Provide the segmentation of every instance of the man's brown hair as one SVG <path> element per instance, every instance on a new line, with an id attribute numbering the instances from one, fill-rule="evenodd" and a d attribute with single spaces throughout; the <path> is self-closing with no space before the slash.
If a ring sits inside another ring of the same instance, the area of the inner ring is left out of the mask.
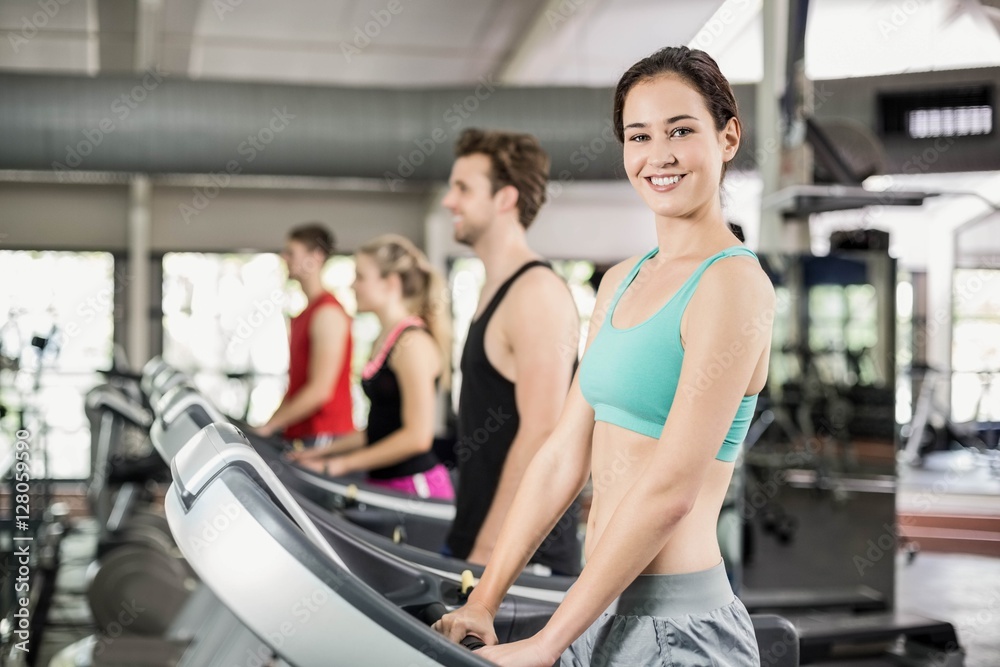
<path id="1" fill-rule="evenodd" d="M 471 128 L 462 133 L 455 146 L 455 157 L 463 157 L 475 154 L 482 154 L 489 158 L 491 165 L 490 177 L 493 194 L 509 184 L 519 192 L 517 204 L 520 224 L 526 229 L 530 226 L 546 199 L 550 165 L 550 159 L 536 138 L 529 134 L 486 130 Z"/>
<path id="2" fill-rule="evenodd" d="M 335 240 L 333 234 L 320 224 L 315 222 L 303 224 L 294 228 L 288 233 L 288 238 L 299 242 L 306 246 L 308 250 L 320 250 L 324 255 L 324 259 L 328 259 L 333 253 L 335 249 Z"/>

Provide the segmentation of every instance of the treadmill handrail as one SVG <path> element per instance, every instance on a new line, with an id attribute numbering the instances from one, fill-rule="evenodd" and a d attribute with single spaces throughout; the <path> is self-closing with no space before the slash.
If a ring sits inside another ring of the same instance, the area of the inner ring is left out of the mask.
<path id="1" fill-rule="evenodd" d="M 372 533 L 333 513 L 329 513 L 308 498 L 297 498 L 298 502 L 314 521 L 321 532 L 327 531 L 344 535 L 351 541 L 363 542 L 370 548 L 404 561 L 417 568 L 421 569 L 458 584 L 462 581 L 461 569 L 442 569 L 449 562 L 462 565 L 462 569 L 479 570 L 481 576 L 481 566 L 475 566 L 469 563 L 430 552 L 420 553 L 420 549 L 412 548 L 415 553 L 409 555 L 405 553 L 409 548 L 405 545 L 394 545 L 390 539 L 376 533 Z M 526 578 L 523 583 L 513 583 L 508 591 L 509 595 L 559 604 L 563 600 L 571 582 L 577 579 L 573 577 L 538 577 L 523 573 L 518 579 Z M 433 562 L 439 559 L 440 568 Z M 557 581 L 565 587 L 555 586 Z"/>
<path id="2" fill-rule="evenodd" d="M 161 371 L 169 365 L 159 356 L 154 356 L 143 365 L 140 374 L 139 386 L 142 393 L 148 397 L 151 384 L 156 374 Z"/>
<path id="3" fill-rule="evenodd" d="M 344 562 L 323 537 L 311 520 L 276 476 L 247 442 L 245 436 L 233 425 L 226 423 L 206 426 L 180 450 L 171 463 L 171 473 L 182 500 L 188 505 L 225 467 L 234 466 L 250 468 L 278 504 L 322 552 L 346 570 L 350 571 Z"/>
<path id="4" fill-rule="evenodd" d="M 162 409 L 150 428 L 150 438 L 160 455 L 168 465 L 183 445 L 201 429 L 213 423 L 228 423 L 229 419 L 219 412 L 197 389 L 182 383 L 168 391 L 157 404 Z M 190 421 L 182 422 L 182 417 L 187 417 Z"/>
<path id="5" fill-rule="evenodd" d="M 170 375 L 161 381 L 155 382 L 149 397 L 151 406 L 155 409 L 159 407 L 163 398 L 169 391 L 178 386 L 192 386 L 191 378 L 185 373 L 180 371 L 173 371 Z"/>
<path id="6" fill-rule="evenodd" d="M 214 422 L 223 423 L 228 422 L 227 417 L 220 412 L 195 389 L 183 383 L 172 388 L 164 394 L 160 402 L 163 407 L 159 418 L 167 428 L 184 412 L 194 405 L 201 406 Z"/>
<path id="7" fill-rule="evenodd" d="M 139 427 L 148 428 L 152 422 L 152 416 L 149 411 L 126 396 L 118 389 L 111 387 L 98 387 L 88 393 L 86 399 L 87 407 L 96 410 L 104 409 L 109 410 L 128 420 Z"/>
<path id="8" fill-rule="evenodd" d="M 157 382 L 163 383 L 162 379 L 158 380 L 161 376 L 165 378 L 169 375 L 180 372 L 165 362 L 161 364 L 153 369 L 153 370 L 145 380 L 145 385 L 140 385 L 147 397 L 151 398 L 153 394 L 157 389 Z"/>
<path id="9" fill-rule="evenodd" d="M 358 503 L 363 503 L 376 507 L 403 512 L 407 514 L 450 521 L 455 519 L 455 506 L 450 503 L 428 501 L 417 497 L 393 496 L 383 492 L 368 491 L 355 482 L 341 482 L 290 464 L 288 468 L 298 477 L 310 484 L 342 496 L 348 496 Z"/>

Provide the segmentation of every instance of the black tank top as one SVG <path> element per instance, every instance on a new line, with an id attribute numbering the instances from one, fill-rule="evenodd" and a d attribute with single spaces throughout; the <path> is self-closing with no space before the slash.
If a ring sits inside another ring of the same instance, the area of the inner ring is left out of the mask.
<path id="1" fill-rule="evenodd" d="M 519 426 L 514 384 L 502 376 L 487 359 L 484 343 L 486 330 L 494 313 L 515 280 L 534 266 L 551 267 L 548 263 L 536 260 L 526 263 L 501 285 L 480 317 L 471 323 L 460 363 L 462 375 L 458 415 L 458 438 L 455 448 L 459 477 L 456 501 L 456 516 L 447 540 L 448 547 L 455 557 L 465 559 L 470 553 L 493 500 L 506 458 Z M 542 564 L 561 574 L 578 574 L 580 570 L 580 542 L 578 537 L 579 505 L 575 501 L 530 561 Z"/>
<path id="2" fill-rule="evenodd" d="M 389 365 L 389 358 L 396 341 L 392 341 L 392 346 L 385 354 L 383 363 L 370 378 L 362 378 L 361 385 L 370 402 L 368 425 L 366 431 L 368 445 L 373 444 L 402 428 L 401 397 L 397 376 Z M 408 476 L 428 471 L 439 462 L 432 452 L 417 454 L 410 458 L 393 465 L 368 471 L 369 478 L 386 479 Z M 421 327 L 407 326 L 401 333 L 413 328 Z"/>

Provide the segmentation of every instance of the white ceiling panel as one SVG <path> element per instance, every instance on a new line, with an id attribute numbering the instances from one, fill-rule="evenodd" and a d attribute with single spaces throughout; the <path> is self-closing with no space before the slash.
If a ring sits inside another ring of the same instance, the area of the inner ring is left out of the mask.
<path id="1" fill-rule="evenodd" d="M 17 49 L 13 48 L 9 42 L 4 44 L 0 50 L 0 68 L 7 70 L 20 70 L 51 73 L 88 74 L 96 64 L 96 44 L 84 34 L 69 33 L 64 35 L 47 32 L 38 34 L 31 39 L 24 42 L 17 41 Z"/>
<path id="2" fill-rule="evenodd" d="M 409 46 L 446 47 L 464 49 L 474 49 L 490 27 L 490 19 L 496 12 L 496 6 L 500 0 L 464 0 L 460 3 L 442 1 L 422 2 L 376 0 L 372 2 L 357 2 L 351 16 L 344 27 L 349 37 L 363 42 L 365 37 L 371 38 L 372 46 Z M 391 4 L 399 12 L 393 15 L 387 7 Z M 511 4 L 529 4 L 522 1 Z"/>
<path id="3" fill-rule="evenodd" d="M 683 44 L 691 40 L 721 4 L 723 0 L 707 0 L 699 2 L 680 0 L 606 0 L 602 2 L 581 2 L 574 11 L 546 13 L 542 26 L 543 37 L 537 40 L 532 53 L 520 65 L 517 72 L 507 79 L 513 83 L 603 86 L 613 85 L 622 72 L 639 59 L 665 46 Z"/>
<path id="4" fill-rule="evenodd" d="M 0 47 L 0 69 L 69 73 L 89 73 L 97 67 L 95 44 L 92 39 L 94 23 L 89 2 L 73 2 L 63 5 L 54 2 L 45 10 L 37 0 L 0 0 L 0 33 L 3 37 Z"/>
<path id="5" fill-rule="evenodd" d="M 379 0 L 103 0 L 74 0 L 45 10 L 39 0 L 0 0 L 0 70 L 93 73 L 130 70 L 138 34 L 150 35 L 157 64 L 171 75 L 236 80 L 384 86 L 466 85 L 490 72 L 509 85 L 567 85 L 612 86 L 628 65 L 668 44 L 689 44 L 709 51 L 734 83 L 759 81 L 762 69 L 761 0 Z M 1000 36 L 990 16 L 1000 16 L 995 0 L 923 0 L 914 3 L 885 0 L 811 0 L 806 49 L 807 75 L 819 79 L 1000 65 Z M 154 25 L 152 34 L 134 29 L 141 16 Z"/>
<path id="6" fill-rule="evenodd" d="M 53 2 L 51 7 L 43 8 L 39 0 L 3 0 L 0 4 L 0 28 L 5 38 L 10 31 L 20 34 L 22 30 L 34 28 L 43 31 L 85 31 L 89 12 L 88 1 L 75 1 L 64 4 Z"/>
<path id="7" fill-rule="evenodd" d="M 328 42 L 342 39 L 350 30 L 345 26 L 358 3 L 353 0 L 295 0 L 287 2 L 275 2 L 268 0 L 244 0 L 238 3 L 232 0 L 206 0 L 201 3 L 195 30 L 196 35 L 203 40 L 212 40 L 218 38 L 283 43 L 310 42 Z"/>
<path id="8" fill-rule="evenodd" d="M 292 52 L 277 50 L 271 51 L 249 48 L 202 46 L 194 49 L 190 75 L 197 78 L 268 81 L 314 84 L 401 87 L 442 86 L 472 83 L 489 70 L 494 61 L 489 56 L 479 57 L 471 54 L 460 59 L 448 54 L 416 55 L 412 53 L 405 56 L 372 49 L 350 57 L 349 62 L 339 48 L 329 48 Z"/>

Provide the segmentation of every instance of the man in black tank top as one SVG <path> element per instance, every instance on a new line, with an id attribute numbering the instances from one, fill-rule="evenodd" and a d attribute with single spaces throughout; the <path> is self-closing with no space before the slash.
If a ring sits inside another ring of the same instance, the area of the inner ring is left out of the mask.
<path id="1" fill-rule="evenodd" d="M 486 564 L 526 466 L 555 426 L 576 367 L 580 319 L 566 284 L 528 246 L 524 234 L 545 200 L 549 161 L 534 136 L 467 129 L 458 141 L 449 190 L 442 204 L 453 213 L 455 240 L 470 246 L 484 263 L 486 277 L 481 306 L 470 327 L 460 364 L 461 376 L 456 454 L 459 473 L 455 520 L 445 546 L 454 556 Z M 579 506 L 572 504 L 531 560 L 561 574 L 576 574 L 580 571 Z"/>

